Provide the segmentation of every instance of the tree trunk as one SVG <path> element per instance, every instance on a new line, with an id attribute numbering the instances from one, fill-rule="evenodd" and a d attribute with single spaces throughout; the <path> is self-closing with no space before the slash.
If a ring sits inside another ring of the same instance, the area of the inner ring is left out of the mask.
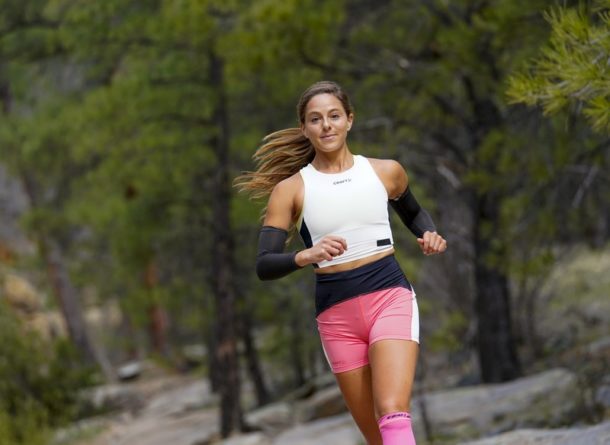
<path id="1" fill-rule="evenodd" d="M 167 338 L 168 328 L 169 323 L 167 313 L 158 301 L 153 301 L 148 310 L 149 330 L 150 340 L 154 351 L 164 357 L 169 357 L 169 350 Z M 159 286 L 158 270 L 155 260 L 151 260 L 146 268 L 144 279 L 146 289 L 152 292 Z"/>
<path id="2" fill-rule="evenodd" d="M 109 361 L 103 352 L 95 347 L 88 334 L 79 295 L 74 287 L 64 264 L 62 247 L 60 243 L 43 233 L 36 234 L 41 254 L 46 264 L 49 278 L 59 307 L 65 321 L 70 338 L 86 363 L 93 365 L 97 364 L 107 380 L 114 381 L 114 375 Z M 23 167 L 19 173 L 20 179 L 29 202 L 30 208 L 36 208 L 39 201 L 33 182 Z M 12 110 L 12 96 L 9 82 L 0 82 L 0 108 L 3 115 L 9 115 Z M 0 76 L 3 68 L 0 64 Z"/>
<path id="3" fill-rule="evenodd" d="M 213 119 L 217 130 L 211 140 L 217 163 L 213 181 L 214 187 L 213 213 L 214 229 L 211 257 L 211 288 L 214 296 L 216 309 L 216 347 L 214 352 L 219 367 L 221 412 L 220 424 L 221 436 L 226 437 L 233 431 L 242 429 L 243 423 L 240 401 L 240 385 L 235 324 L 235 290 L 233 281 L 235 268 L 233 256 L 234 242 L 230 221 L 231 189 L 229 178 L 229 123 L 224 81 L 224 64 L 212 49 L 209 54 L 210 74 L 210 81 L 216 95 Z"/>
<path id="4" fill-rule="evenodd" d="M 293 370 L 295 387 L 302 387 L 306 382 L 304 357 L 303 351 L 302 314 L 293 309 L 292 320 L 290 324 L 290 351 L 291 363 Z"/>
<path id="5" fill-rule="evenodd" d="M 249 376 L 254 386 L 257 399 L 258 407 L 267 404 L 270 400 L 269 390 L 264 379 L 260 364 L 260 361 L 252 333 L 252 321 L 250 315 L 247 311 L 242 311 L 240 318 L 241 322 L 240 324 L 241 338 L 243 342 L 245 351 L 245 355 Z"/>
<path id="6" fill-rule="evenodd" d="M 82 306 L 65 268 L 63 262 L 62 255 L 56 243 L 48 240 L 41 240 L 43 254 L 47 267 L 48 275 L 59 306 L 66 322 L 69 335 L 86 361 L 91 364 L 95 363 L 95 355 L 88 336 L 83 315 L 83 311 Z"/>
<path id="7" fill-rule="evenodd" d="M 91 365 L 97 364 L 108 381 L 114 381 L 114 373 L 108 360 L 93 344 L 88 333 L 83 313 L 83 309 L 78 294 L 72 283 L 67 270 L 64 265 L 63 256 L 60 246 L 55 242 L 40 235 L 40 242 L 42 253 L 46 263 L 49 277 L 57 301 L 66 323 L 69 335 L 84 360 Z"/>
<path id="8" fill-rule="evenodd" d="M 222 379 L 220 370 L 221 366 L 218 362 L 218 358 L 216 353 L 217 347 L 216 330 L 217 332 L 216 322 L 212 321 L 209 327 L 205 333 L 207 351 L 212 352 L 207 355 L 208 377 L 210 383 L 211 389 L 214 394 L 218 394 L 221 389 L 221 381 Z M 211 313 L 216 313 L 215 304 Z"/>
<path id="9" fill-rule="evenodd" d="M 498 255 L 492 244 L 494 234 L 488 228 L 497 226 L 499 221 L 499 210 L 496 199 L 492 196 L 486 195 L 477 200 L 478 217 L 474 225 L 475 259 L 475 278 L 476 288 L 475 309 L 478 325 L 477 334 L 477 345 L 482 381 L 488 383 L 501 382 L 517 378 L 521 373 L 511 326 L 511 315 L 508 282 L 507 277 L 498 264 L 493 264 L 489 257 Z"/>

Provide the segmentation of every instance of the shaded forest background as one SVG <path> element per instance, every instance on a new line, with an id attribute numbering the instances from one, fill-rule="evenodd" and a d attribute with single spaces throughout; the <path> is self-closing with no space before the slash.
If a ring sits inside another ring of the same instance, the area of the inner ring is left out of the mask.
<path id="1" fill-rule="evenodd" d="M 24 276 L 45 294 L 44 309 L 59 313 L 67 335 L 34 334 L 1 295 L 0 430 L 10 443 L 36 443 L 48 429 L 74 419 L 79 388 L 114 379 L 121 363 L 149 358 L 180 372 L 191 369 L 186 347 L 199 344 L 206 351 L 203 369 L 221 398 L 221 431 L 225 434 L 244 428 L 240 389 L 244 379 L 256 389 L 257 403 L 262 405 L 327 370 L 314 326 L 311 271 L 302 271 L 275 283 L 258 283 L 253 266 L 263 202 L 252 202 L 235 191 L 231 182 L 240 172 L 254 168 L 250 157 L 266 133 L 297 125 L 295 105 L 301 91 L 316 80 L 331 79 L 343 85 L 355 106 L 355 124 L 348 144 L 355 153 L 398 160 L 406 167 L 416 193 L 433 215 L 450 248 L 444 256 L 423 259 L 411 234 L 394 219 L 399 260 L 417 289 L 422 312 L 423 350 L 420 373 L 429 376 L 449 368 L 460 371 L 464 383 L 508 381 L 551 359 L 569 345 L 548 341 L 539 330 L 538 318 L 560 290 L 549 287 L 554 266 L 579 248 L 607 249 L 610 230 L 610 3 L 530 0 L 474 1 L 162 0 L 0 0 L 0 164 L 20 189 L 19 226 L 27 242 L 5 236 L 0 242 L 1 273 Z M 95 310 L 102 314 L 93 326 L 85 314 Z"/>

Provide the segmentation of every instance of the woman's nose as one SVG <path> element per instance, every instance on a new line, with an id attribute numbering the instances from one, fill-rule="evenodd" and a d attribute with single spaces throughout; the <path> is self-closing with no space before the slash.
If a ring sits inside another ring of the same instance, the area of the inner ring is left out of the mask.
<path id="1" fill-rule="evenodd" d="M 323 128 L 325 129 L 329 129 L 330 127 L 330 121 L 327 119 L 323 119 Z"/>

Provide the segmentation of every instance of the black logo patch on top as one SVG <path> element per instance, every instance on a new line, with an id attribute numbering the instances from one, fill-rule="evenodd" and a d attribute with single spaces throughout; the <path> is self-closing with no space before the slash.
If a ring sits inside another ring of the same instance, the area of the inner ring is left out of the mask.
<path id="1" fill-rule="evenodd" d="M 341 180 L 333 181 L 333 185 L 339 185 L 344 183 L 348 183 L 352 181 L 352 179 L 350 178 L 346 178 Z"/>

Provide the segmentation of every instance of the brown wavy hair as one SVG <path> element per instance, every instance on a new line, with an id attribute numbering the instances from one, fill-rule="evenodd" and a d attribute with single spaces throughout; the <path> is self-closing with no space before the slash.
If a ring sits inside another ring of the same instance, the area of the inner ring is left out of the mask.
<path id="1" fill-rule="evenodd" d="M 256 151 L 252 157 L 256 164 L 256 170 L 252 172 L 246 172 L 235 179 L 234 184 L 240 191 L 245 191 L 254 199 L 267 197 L 278 183 L 296 173 L 314 159 L 315 155 L 314 147 L 303 134 L 300 127 L 280 130 L 272 133 L 264 137 L 261 145 Z M 348 117 L 354 111 L 347 95 L 337 83 L 330 81 L 320 81 L 307 88 L 302 94 L 297 105 L 297 114 L 300 125 L 305 123 L 305 110 L 310 100 L 315 96 L 321 94 L 332 94 L 341 102 Z"/>

